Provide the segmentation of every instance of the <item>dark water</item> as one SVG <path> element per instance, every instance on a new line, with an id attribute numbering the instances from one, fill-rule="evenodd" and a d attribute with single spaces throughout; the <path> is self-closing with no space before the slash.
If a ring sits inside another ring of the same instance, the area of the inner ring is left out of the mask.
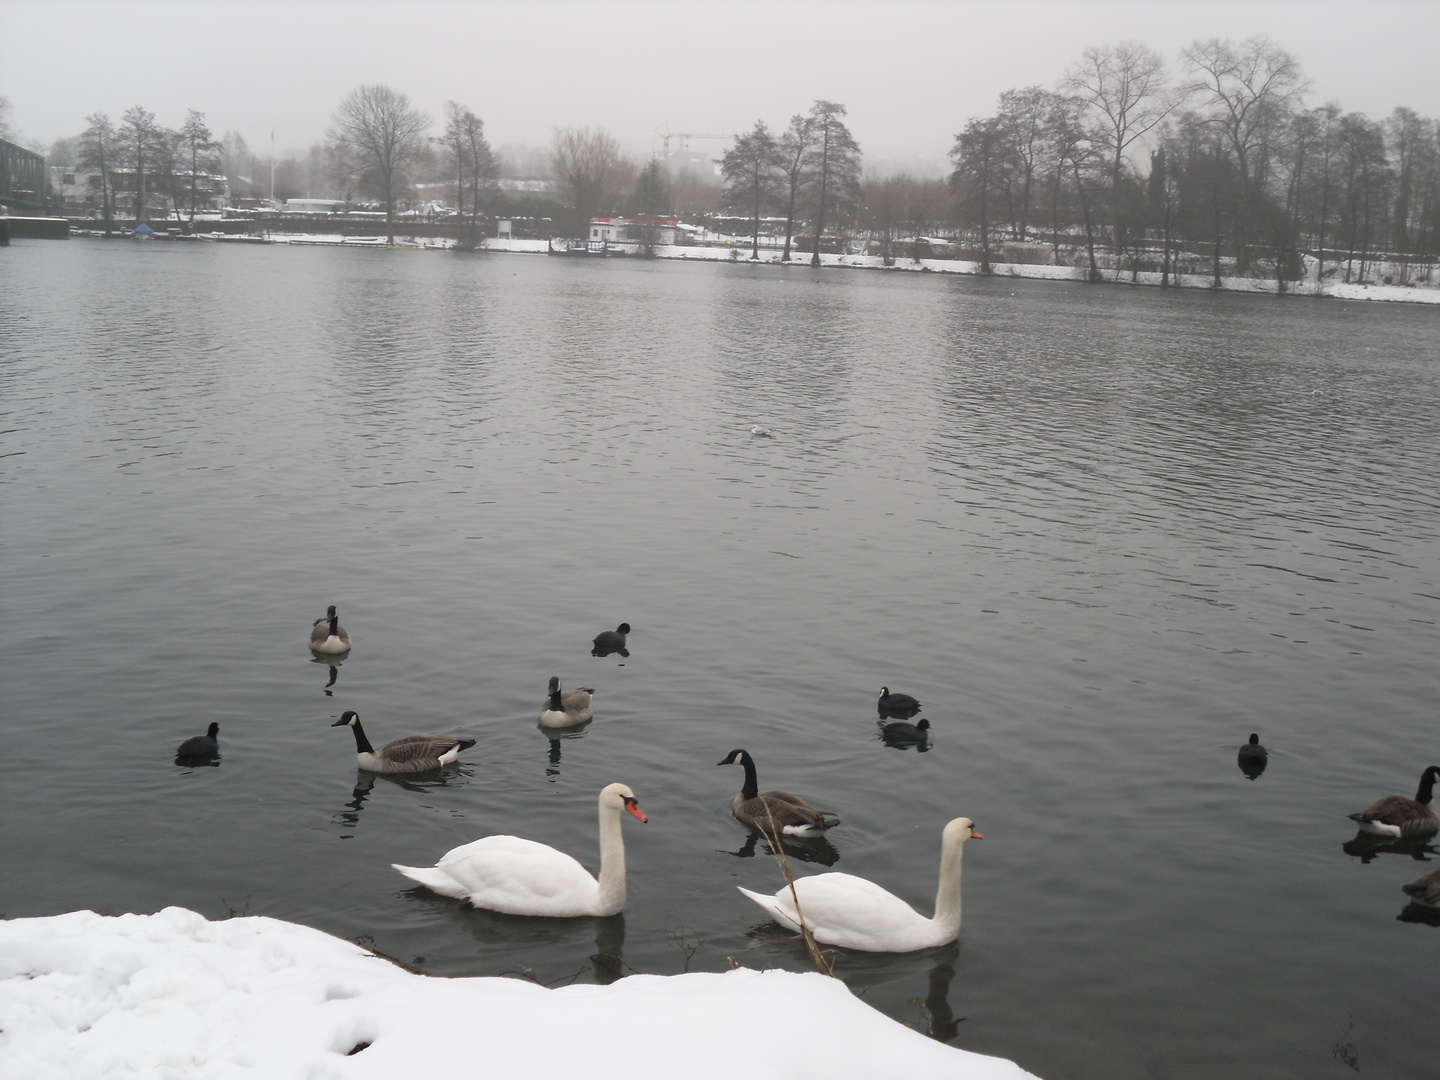
<path id="1" fill-rule="evenodd" d="M 1371 305 L 832 270 L 79 241 L 18 243 L 0 253 L 0 693 L 0 911 L 11 916 L 188 905 L 214 918 L 233 909 L 300 920 L 447 976 L 529 970 L 545 982 L 809 961 L 733 887 L 779 888 L 778 867 L 727 813 L 741 775 L 713 764 L 736 746 L 756 756 L 762 785 L 797 791 L 844 818 L 829 843 L 796 850 L 878 881 L 929 912 L 944 821 L 969 814 L 987 838 L 967 847 L 960 946 L 907 956 L 843 957 L 837 972 L 881 1010 L 1054 1079 L 1343 1076 L 1430 1076 L 1440 1055 L 1440 918 L 1417 922 L 1399 887 L 1434 865 L 1435 847 L 1360 852 L 1346 814 L 1389 792 L 1412 794 L 1422 767 L 1440 759 L 1440 363 L 1440 312 Z M 626 821 L 631 896 L 623 919 L 556 922 L 489 916 L 412 888 L 388 864 L 423 863 L 486 832 L 512 832 L 559 846 L 596 866 L 595 793 L 612 779 L 632 784 L 651 822 Z M 329 722 L 357 708 L 374 738 L 452 731 L 480 742 L 444 775 L 401 781 L 357 777 L 350 737 Z M 882 683 L 919 697 L 936 731 L 928 753 L 887 748 L 877 739 L 874 700 Z M 555 746 L 534 727 L 547 678 L 597 688 L 594 726 Z M 310 622 L 335 602 L 356 646 L 334 675 L 304 648 Z M 172 748 L 219 721 L 220 767 L 177 768 Z M 625 619 L 633 625 L 630 658 L 589 656 L 589 638 Z M 1269 769 L 1253 782 L 1236 769 L 1235 750 L 1252 729 L 1271 749 Z"/>

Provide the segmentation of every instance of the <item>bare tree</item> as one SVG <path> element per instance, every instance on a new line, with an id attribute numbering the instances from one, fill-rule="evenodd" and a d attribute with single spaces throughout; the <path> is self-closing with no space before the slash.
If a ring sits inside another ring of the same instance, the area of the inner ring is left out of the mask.
<path id="1" fill-rule="evenodd" d="M 154 167 L 160 154 L 161 128 L 156 124 L 154 114 L 136 105 L 122 115 L 122 123 L 116 134 L 117 158 L 121 168 L 132 174 L 135 194 L 135 222 L 137 226 L 144 221 L 147 214 L 149 187 L 147 171 Z"/>
<path id="2" fill-rule="evenodd" d="M 1006 91 L 1001 95 L 997 117 L 1001 125 L 1007 153 L 1013 164 L 1015 184 L 1006 186 L 1013 236 L 1020 240 L 1026 239 L 1030 212 L 1033 185 L 1047 149 L 1048 121 L 1058 96 L 1038 86 L 1030 86 L 1022 89 Z"/>
<path id="3" fill-rule="evenodd" d="M 1175 108 L 1178 100 L 1167 91 L 1165 63 L 1160 55 L 1136 40 L 1124 40 L 1117 45 L 1086 48 L 1081 58 L 1065 75 L 1061 84 L 1084 103 L 1090 119 L 1101 133 L 1108 158 L 1112 241 L 1117 256 L 1122 252 L 1124 232 L 1121 219 L 1121 182 L 1127 153 L 1133 144 L 1151 131 Z"/>
<path id="4" fill-rule="evenodd" d="M 797 114 L 791 118 L 789 125 L 779 140 L 777 158 L 783 181 L 786 203 L 786 233 L 781 262 L 789 262 L 795 214 L 800 193 L 806 178 L 806 166 L 814 137 L 813 123 L 810 117 Z"/>
<path id="5" fill-rule="evenodd" d="M 572 231 L 583 235 L 591 218 L 603 207 L 607 207 L 619 199 L 634 172 L 632 164 L 621 151 L 618 140 L 602 129 L 571 126 L 554 130 L 549 161 L 561 188 L 562 195 L 577 218 Z"/>
<path id="6" fill-rule="evenodd" d="M 406 95 L 382 84 L 366 84 L 355 89 L 341 102 L 333 115 L 327 134 L 341 169 L 361 188 L 370 190 L 381 198 L 386 208 L 387 243 L 394 244 L 396 205 L 409 173 L 422 156 L 425 148 L 424 133 L 430 125 L 429 117 L 410 103 Z"/>
<path id="7" fill-rule="evenodd" d="M 812 138 L 808 169 L 816 207 L 814 222 L 815 237 L 811 265 L 818 267 L 820 263 L 820 250 L 827 209 L 835 210 L 837 219 L 843 207 L 853 203 L 859 192 L 861 157 L 859 146 L 842 120 L 846 113 L 844 105 L 818 99 L 811 108 L 810 117 Z M 827 198 L 833 206 L 827 207 Z"/>
<path id="8" fill-rule="evenodd" d="M 196 209 L 198 180 L 201 175 L 213 175 L 219 167 L 218 154 L 221 145 L 214 140 L 212 133 L 206 124 L 204 114 L 192 109 L 188 111 L 186 119 L 179 132 L 182 142 L 189 203 L 189 223 L 192 228 Z"/>
<path id="9" fill-rule="evenodd" d="M 1193 90 L 1203 96 L 1207 120 L 1222 132 L 1236 168 L 1235 211 L 1238 271 L 1244 272 L 1249 266 L 1248 245 L 1253 202 L 1263 183 L 1268 150 L 1284 118 L 1306 88 L 1297 60 L 1264 37 L 1252 37 L 1239 45 L 1213 38 L 1184 50 L 1185 62 L 1198 79 Z"/>
<path id="10" fill-rule="evenodd" d="M 981 251 L 981 273 L 991 273 L 990 231 L 994 205 L 992 195 L 995 190 L 1004 144 L 1004 129 L 1000 119 L 992 117 L 971 120 L 957 136 L 950 155 L 954 165 L 951 180 L 963 214 L 978 227 Z"/>
<path id="11" fill-rule="evenodd" d="M 753 128 L 736 139 L 735 144 L 721 156 L 721 169 L 727 203 L 732 209 L 744 208 L 750 212 L 752 224 L 752 259 L 758 259 L 758 233 L 763 210 L 774 199 L 780 175 L 779 147 L 763 121 L 757 120 Z"/>
<path id="12" fill-rule="evenodd" d="M 457 205 L 463 222 L 468 194 L 470 222 L 473 226 L 480 214 L 481 193 L 488 190 L 495 177 L 496 165 L 495 157 L 485 137 L 483 121 L 468 108 L 451 101 L 446 104 L 446 128 L 442 138 L 446 151 L 449 167 L 455 183 Z"/>
<path id="13" fill-rule="evenodd" d="M 107 115 L 102 112 L 96 112 L 87 117 L 87 127 L 81 135 L 78 159 L 80 166 L 94 171 L 91 178 L 94 186 L 98 186 L 101 199 L 101 210 L 106 235 L 111 236 L 113 229 L 113 201 L 114 195 L 112 174 L 115 166 L 114 129 Z"/>
<path id="14" fill-rule="evenodd" d="M 17 134 L 11 119 L 13 108 L 12 104 L 7 97 L 0 95 L 0 138 L 13 142 Z"/>

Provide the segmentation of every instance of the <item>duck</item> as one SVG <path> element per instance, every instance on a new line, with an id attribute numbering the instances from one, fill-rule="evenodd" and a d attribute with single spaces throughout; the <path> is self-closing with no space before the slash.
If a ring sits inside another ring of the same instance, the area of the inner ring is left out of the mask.
<path id="1" fill-rule="evenodd" d="M 1242 768 L 1248 765 L 1253 766 L 1264 765 L 1268 760 L 1268 752 L 1259 742 L 1259 735 L 1253 732 L 1249 737 L 1248 742 L 1240 747 L 1237 757 L 1238 762 Z"/>
<path id="2" fill-rule="evenodd" d="M 905 717 L 912 716 L 920 710 L 922 704 L 915 698 L 907 694 L 899 693 L 892 694 L 887 686 L 882 686 L 877 705 L 878 710 L 881 714 Z"/>
<path id="3" fill-rule="evenodd" d="M 218 738 L 219 724 L 212 721 L 208 726 L 206 734 L 202 736 L 195 736 L 186 740 L 177 748 L 176 756 L 180 758 L 191 758 L 210 757 L 218 754 Z"/>
<path id="4" fill-rule="evenodd" d="M 808 930 L 818 942 L 847 949 L 870 952 L 909 952 L 945 944 L 957 938 L 961 923 L 960 883 L 963 846 L 969 839 L 983 839 L 970 818 L 957 817 L 943 829 L 939 879 L 933 919 L 922 916 L 903 900 L 868 879 L 836 871 L 794 880 L 794 897 L 788 885 L 771 897 L 742 887 L 738 890 L 761 907 L 782 925 L 798 932 L 800 928 L 795 901 L 796 895 Z"/>
<path id="5" fill-rule="evenodd" d="M 1440 829 L 1440 819 L 1437 815 L 1433 797 L 1433 788 L 1440 775 L 1440 766 L 1431 765 L 1422 774 L 1416 795 L 1413 800 L 1398 796 L 1386 796 L 1359 813 L 1349 815 L 1358 825 L 1362 832 L 1391 837 L 1410 837 L 1424 835 Z"/>
<path id="6" fill-rule="evenodd" d="M 610 916 L 622 911 L 626 898 L 625 858 L 620 813 L 622 809 L 643 823 L 648 820 L 630 787 L 614 782 L 600 791 L 598 802 L 600 849 L 600 871 L 598 880 L 571 856 L 545 844 L 509 835 L 490 835 L 448 851 L 434 867 L 424 868 L 392 864 L 396 871 L 441 895 L 458 899 L 469 906 L 514 915 L 549 917 Z"/>
<path id="7" fill-rule="evenodd" d="M 1401 886 L 1402 890 L 1416 903 L 1429 907 L 1440 908 L 1440 867 L 1431 871 L 1412 882 Z"/>
<path id="8" fill-rule="evenodd" d="M 927 719 L 921 718 L 916 725 L 901 721 L 884 724 L 882 728 L 882 737 L 889 742 L 926 742 L 931 725 Z"/>
<path id="9" fill-rule="evenodd" d="M 325 616 L 314 621 L 308 644 L 313 652 L 325 654 L 338 654 L 348 652 L 351 648 L 351 639 L 347 632 L 339 625 L 336 606 L 330 605 Z"/>
<path id="10" fill-rule="evenodd" d="M 752 757 L 743 749 L 735 749 L 716 765 L 740 764 L 744 769 L 744 782 L 732 805 L 732 811 L 737 820 L 760 833 L 770 835 L 777 827 L 781 834 L 800 837 L 818 836 L 841 823 L 833 812 L 818 810 L 798 796 L 782 791 L 758 792 L 756 769 Z"/>
<path id="11" fill-rule="evenodd" d="M 547 700 L 539 715 L 539 724 L 544 727 L 567 727 L 587 722 L 593 719 L 592 688 L 579 688 L 563 693 L 558 677 L 550 677 Z"/>
<path id="12" fill-rule="evenodd" d="M 606 630 L 595 636 L 593 640 L 593 645 L 596 650 L 617 651 L 626 649 L 626 636 L 632 631 L 629 622 L 622 622 L 614 631 Z"/>
<path id="13" fill-rule="evenodd" d="M 373 748 L 365 734 L 357 712 L 348 709 L 330 727 L 349 726 L 355 737 L 358 767 L 364 771 L 385 774 L 407 774 L 433 771 L 457 760 L 459 753 L 474 745 L 477 740 L 448 736 L 425 735 L 404 737 L 387 743 L 378 750 Z"/>
<path id="14" fill-rule="evenodd" d="M 1258 778 L 1266 769 L 1268 762 L 1268 753 L 1264 747 L 1259 744 L 1258 734 L 1251 733 L 1248 743 L 1241 745 L 1237 755 L 1237 765 L 1246 778 L 1252 781 Z"/>

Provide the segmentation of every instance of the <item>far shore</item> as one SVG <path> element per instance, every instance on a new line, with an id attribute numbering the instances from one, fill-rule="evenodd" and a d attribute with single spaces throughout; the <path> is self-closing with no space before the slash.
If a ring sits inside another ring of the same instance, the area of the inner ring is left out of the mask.
<path id="1" fill-rule="evenodd" d="M 1279 285 L 1274 278 L 1222 276 L 1217 291 L 1212 275 L 1170 274 L 1170 288 L 1179 289 L 1440 305 L 1440 287 L 1347 283 L 1328 280 L 1318 285 L 1313 278 Z M 821 253 L 821 266 L 896 272 L 914 272 L 1089 283 L 1086 267 L 991 262 L 989 275 L 982 274 L 981 263 L 972 260 L 924 259 L 896 256 L 888 264 L 883 256 Z M 778 248 L 761 247 L 758 258 L 751 258 L 749 244 L 733 246 L 653 246 L 649 257 L 668 260 L 810 267 L 813 254 L 793 248 L 787 264 Z M 204 235 L 185 238 L 235 242 L 379 248 L 387 247 L 383 236 L 359 237 L 330 234 L 271 234 L 267 237 Z M 515 254 L 549 254 L 548 240 L 488 238 L 480 242 L 477 251 Z M 1156 271 L 1102 270 L 1103 284 L 1160 288 L 1162 275 Z M 456 246 L 452 238 L 400 236 L 394 247 L 449 251 Z M 635 253 L 616 248 L 608 254 L 613 257 L 640 257 Z M 557 255 L 563 258 L 593 258 L 606 256 L 596 253 Z"/>

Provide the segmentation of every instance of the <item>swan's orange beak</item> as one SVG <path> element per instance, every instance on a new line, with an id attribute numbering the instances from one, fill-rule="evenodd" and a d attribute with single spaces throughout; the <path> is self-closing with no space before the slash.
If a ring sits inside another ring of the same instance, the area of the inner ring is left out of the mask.
<path id="1" fill-rule="evenodd" d="M 972 827 L 972 831 L 971 836 L 972 839 L 984 839 L 983 835 L 981 834 Z"/>
<path id="2" fill-rule="evenodd" d="M 624 806 L 627 811 L 643 823 L 648 821 L 647 817 L 639 807 L 635 799 L 632 798 L 624 800 Z"/>

